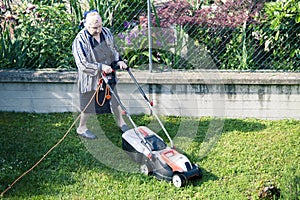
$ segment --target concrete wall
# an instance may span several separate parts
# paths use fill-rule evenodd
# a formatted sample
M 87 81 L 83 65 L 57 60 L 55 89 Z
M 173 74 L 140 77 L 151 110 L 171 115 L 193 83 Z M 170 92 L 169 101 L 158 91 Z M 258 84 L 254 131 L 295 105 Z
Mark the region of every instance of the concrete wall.
M 152 73 L 137 71 L 133 71 L 136 78 L 148 96 L 154 103 L 154 108 L 158 114 L 167 115 L 194 116 L 212 116 L 236 118 L 244 118 L 249 117 L 265 119 L 278 119 L 289 118 L 300 119 L 300 73 L 250 72 L 201 71 L 195 72 L 174 72 Z M 42 71 L 18 71 L 2 70 L 0 73 L 0 111 L 33 112 L 41 113 L 54 112 L 71 112 L 78 111 L 78 95 L 76 83 L 76 72 Z M 126 72 L 118 72 L 119 79 L 118 90 L 122 101 L 128 109 L 130 113 L 150 113 L 149 109 L 135 85 Z

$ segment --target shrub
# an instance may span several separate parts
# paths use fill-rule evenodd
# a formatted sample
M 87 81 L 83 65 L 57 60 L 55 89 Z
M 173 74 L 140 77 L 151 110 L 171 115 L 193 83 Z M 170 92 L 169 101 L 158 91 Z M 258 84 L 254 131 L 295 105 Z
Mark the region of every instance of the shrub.
M 27 54 L 27 49 L 23 47 L 23 42 L 22 40 L 14 39 L 13 33 L 12 31 L 12 27 L 14 27 L 14 19 L 11 19 L 4 23 L 3 27 L 3 31 L 0 32 L 0 44 L 1 42 L 0 49 L 0 57 L 1 61 L 0 64 L 0 68 L 23 68 L 26 66 Z
M 152 40 L 153 44 L 152 49 L 152 58 L 154 70 L 165 71 L 163 70 L 168 70 L 171 68 L 175 69 L 179 69 L 183 67 L 187 68 L 187 67 L 191 68 L 190 64 L 181 56 L 181 52 L 183 47 L 183 42 L 179 40 L 183 39 L 182 35 L 181 37 L 182 31 L 179 26 L 175 28 L 152 28 Z M 148 68 L 149 53 L 148 42 L 148 32 L 147 27 L 137 26 L 132 29 L 127 30 L 126 32 L 120 33 L 115 37 L 117 45 L 119 46 L 122 54 L 127 61 L 129 66 L 135 68 L 144 69 Z
M 212 68 L 227 69 L 231 68 L 246 69 L 251 62 L 250 53 L 247 47 L 252 45 L 248 40 L 249 38 L 246 32 L 250 23 L 255 23 L 253 15 L 261 9 L 261 4 L 255 4 L 251 1 L 245 0 L 233 1 L 231 0 L 224 3 L 217 1 L 214 5 L 208 6 L 193 6 L 186 1 L 181 0 L 179 1 L 172 1 L 156 9 L 155 17 L 153 16 L 152 22 L 155 26 L 162 27 L 181 26 L 186 32 L 191 40 L 186 42 L 185 46 L 189 49 L 188 51 L 189 57 L 188 61 L 193 60 L 193 57 L 206 57 L 207 61 L 199 60 L 196 64 L 196 68 Z M 195 67 L 195 64 L 186 68 L 190 69 Z M 191 49 L 190 46 L 197 47 Z M 196 52 L 191 52 L 196 50 Z
M 74 67 L 71 52 L 71 44 L 75 35 L 75 30 L 71 15 L 68 13 L 64 4 L 56 4 L 56 3 L 51 6 L 43 5 L 38 6 L 29 4 L 27 5 L 22 4 L 17 7 L 16 14 L 16 23 L 13 30 L 13 34 L 6 29 L 2 34 L 1 38 L 3 45 L 1 58 L 6 61 L 1 63 L 1 68 L 28 68 L 32 69 L 41 68 L 60 68 L 69 69 Z
M 92 0 L 90 1 L 89 2 L 89 9 L 97 9 L 102 17 L 103 19 L 103 24 L 111 29 L 114 33 L 118 33 L 123 31 L 127 29 L 128 28 L 128 24 L 138 21 L 138 18 L 140 14 L 146 12 L 147 8 L 147 4 L 145 1 L 141 0 L 132 0 L 112 1 L 96 0 Z
M 98 9 L 103 18 L 103 22 L 105 26 L 109 26 L 115 34 L 124 31 L 126 23 L 131 23 L 137 20 L 140 12 L 144 12 L 147 5 L 142 0 L 128 1 L 108 1 L 97 0 L 89 1 L 87 5 L 83 5 L 74 0 L 71 0 L 67 3 L 62 4 L 61 0 L 51 1 L 47 0 L 33 2 L 39 5 L 25 4 L 21 4 L 16 7 L 9 7 L 10 11 L 15 14 L 15 22 L 7 22 L 8 26 L 1 31 L 0 38 L 1 45 L 0 50 L 0 58 L 4 61 L 0 64 L 0 68 L 28 68 L 32 69 L 43 68 L 73 69 L 75 65 L 71 50 L 71 45 L 78 31 L 78 26 L 83 14 L 82 11 L 94 9 Z M 128 8 L 134 8 L 134 12 Z
M 299 35 L 300 27 L 300 10 L 299 1 L 295 0 L 288 0 L 286 1 L 279 1 L 266 3 L 264 9 L 263 16 L 260 17 L 261 21 L 260 25 L 256 27 L 255 32 L 256 36 L 258 40 L 270 57 L 267 67 L 271 69 L 280 70 L 300 70 L 300 39 L 299 41 L 300 33 Z
M 65 6 L 62 4 L 54 4 L 51 6 L 47 6 L 41 5 L 25 13 L 20 10 L 19 17 L 19 24 L 16 28 L 16 33 L 24 42 L 23 44 L 27 51 L 28 62 L 26 64 L 28 68 L 34 67 L 35 68 L 71 68 L 74 66 L 70 65 L 73 59 L 71 53 L 71 44 L 75 36 L 75 31 L 71 16 L 66 10 Z
M 120 33 L 115 36 L 115 41 L 123 57 L 123 59 L 127 60 L 129 66 L 133 68 L 136 67 L 145 66 L 148 62 L 147 58 L 149 54 L 148 51 L 147 29 L 145 29 L 140 26 L 136 26 L 136 27 L 132 29 L 128 29 L 127 31 L 123 32 Z
M 283 1 L 266 3 L 265 1 L 240 0 L 217 1 L 209 6 L 198 6 L 194 7 L 185 0 L 170 2 L 158 8 L 155 17 L 153 16 L 152 23 L 157 26 L 162 27 L 168 27 L 176 25 L 183 26 L 189 36 L 199 43 L 199 47 L 206 51 L 214 61 L 207 64 L 215 67 L 215 64 L 218 69 L 236 69 L 249 70 L 264 69 L 287 70 L 299 70 L 299 52 L 300 54 L 298 35 L 300 17 L 299 12 L 299 7 L 296 0 Z M 199 66 L 202 68 L 207 68 L 207 66 Z

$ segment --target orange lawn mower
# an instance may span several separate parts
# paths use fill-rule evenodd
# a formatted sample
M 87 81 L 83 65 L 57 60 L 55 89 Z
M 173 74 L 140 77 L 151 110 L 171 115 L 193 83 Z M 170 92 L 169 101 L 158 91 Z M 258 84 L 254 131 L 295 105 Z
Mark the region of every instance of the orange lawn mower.
M 169 181 L 173 183 L 175 187 L 181 187 L 187 184 L 189 180 L 202 178 L 202 172 L 198 165 L 190 162 L 190 160 L 184 155 L 180 153 L 174 148 L 173 141 L 152 107 L 153 103 L 149 101 L 145 93 L 133 75 L 129 68 L 127 68 L 128 73 L 137 86 L 144 99 L 166 135 L 170 143 L 169 147 L 159 135 L 145 126 L 137 126 L 121 101 L 111 88 L 110 90 L 112 95 L 114 96 L 133 126 L 133 128 L 128 130 L 122 134 L 122 148 L 129 156 L 133 160 L 140 165 L 140 170 L 143 174 L 156 176 L 156 179 Z M 108 80 L 104 73 L 102 76 L 103 80 L 108 84 Z M 106 85 L 110 88 L 109 84 Z

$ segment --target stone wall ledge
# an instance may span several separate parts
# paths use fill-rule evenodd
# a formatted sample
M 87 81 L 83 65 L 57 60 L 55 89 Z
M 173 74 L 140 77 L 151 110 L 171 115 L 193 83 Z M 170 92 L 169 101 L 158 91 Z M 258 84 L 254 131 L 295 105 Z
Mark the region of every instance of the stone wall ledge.
M 139 83 L 144 84 L 234 84 L 275 85 L 300 85 L 300 72 L 287 72 L 265 71 L 254 72 L 246 71 L 222 71 L 218 70 L 182 71 L 158 72 L 149 73 L 149 71 L 140 71 L 132 69 L 132 71 Z M 40 83 L 75 83 L 77 79 L 77 71 L 43 70 L 12 70 L 0 69 L 0 82 L 5 83 L 5 82 L 10 83 L 16 82 L 21 83 L 33 82 Z M 119 71 L 118 74 L 119 83 L 133 83 L 129 75 L 126 71 Z

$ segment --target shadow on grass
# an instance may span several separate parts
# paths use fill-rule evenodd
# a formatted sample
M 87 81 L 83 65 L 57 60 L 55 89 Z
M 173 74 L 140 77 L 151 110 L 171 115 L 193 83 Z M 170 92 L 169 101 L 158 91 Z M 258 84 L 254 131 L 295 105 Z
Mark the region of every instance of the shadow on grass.
M 202 177 L 201 179 L 197 179 L 189 181 L 189 184 L 192 184 L 194 186 L 199 186 L 204 183 L 206 182 L 218 180 L 219 178 L 219 177 L 203 168 L 200 167 L 202 171 L 203 176 Z
M 224 127 L 223 129 L 223 133 L 232 132 L 232 131 L 247 132 L 257 132 L 262 130 L 266 128 L 266 125 L 260 122 L 259 120 L 255 119 L 225 119 Z
M 235 131 L 242 132 L 257 132 L 262 130 L 266 128 L 266 125 L 262 123 L 257 120 L 247 119 L 231 119 L 211 118 L 204 118 L 200 119 L 199 124 L 196 141 L 198 142 L 202 142 L 206 135 L 210 126 L 213 122 L 217 122 L 217 125 L 215 133 L 219 135 L 224 134 Z
M 216 136 L 219 140 L 221 135 L 236 131 L 242 134 L 243 133 L 247 133 L 252 132 L 254 133 L 262 130 L 266 128 L 266 125 L 262 123 L 257 120 L 247 119 L 231 119 L 209 118 L 202 118 L 199 123 L 199 127 L 197 132 L 197 136 L 194 141 L 198 143 L 199 145 L 205 141 L 207 139 L 214 139 Z

